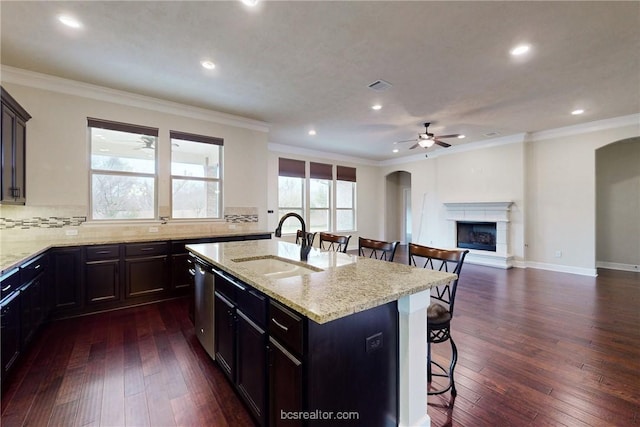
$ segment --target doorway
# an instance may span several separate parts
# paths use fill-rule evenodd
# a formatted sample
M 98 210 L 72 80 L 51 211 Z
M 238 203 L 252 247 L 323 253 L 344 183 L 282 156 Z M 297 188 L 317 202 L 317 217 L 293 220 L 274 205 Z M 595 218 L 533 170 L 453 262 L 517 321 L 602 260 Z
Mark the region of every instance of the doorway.
M 385 224 L 384 239 L 388 241 L 400 241 L 402 245 L 410 242 L 412 237 L 412 214 L 411 191 L 411 173 L 404 171 L 397 171 L 386 175 L 386 201 Z

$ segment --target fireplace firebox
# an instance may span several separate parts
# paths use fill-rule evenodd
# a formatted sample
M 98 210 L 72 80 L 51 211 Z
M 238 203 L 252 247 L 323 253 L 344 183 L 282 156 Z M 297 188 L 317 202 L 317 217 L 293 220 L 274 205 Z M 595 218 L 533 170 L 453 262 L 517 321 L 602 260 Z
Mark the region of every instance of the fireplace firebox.
M 472 222 L 466 221 L 464 222 L 457 222 L 457 246 L 461 248 L 491 251 L 496 252 L 496 222 Z

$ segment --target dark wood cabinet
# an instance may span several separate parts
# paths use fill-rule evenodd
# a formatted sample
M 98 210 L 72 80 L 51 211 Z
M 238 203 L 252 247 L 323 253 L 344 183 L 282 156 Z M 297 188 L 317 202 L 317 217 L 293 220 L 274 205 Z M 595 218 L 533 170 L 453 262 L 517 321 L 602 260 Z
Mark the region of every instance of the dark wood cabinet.
M 293 355 L 273 338 L 270 338 L 268 350 L 269 352 L 269 426 L 302 426 L 302 421 L 294 418 L 289 419 L 288 414 L 297 414 L 304 409 L 303 402 L 303 368 L 302 361 Z
M 132 298 L 161 293 L 168 291 L 170 282 L 170 273 L 168 265 L 168 242 L 153 242 L 149 243 L 143 243 L 129 244 L 125 245 L 125 298 Z
M 0 303 L 0 346 L 2 371 L 1 373 L 3 380 L 19 357 L 21 347 L 20 332 L 21 317 L 20 312 L 20 292 L 15 292 Z
M 51 251 L 50 256 L 51 279 L 54 289 L 53 309 L 56 311 L 62 311 L 76 309 L 80 309 L 84 306 L 82 297 L 83 291 L 83 278 L 82 247 L 71 247 L 69 248 L 56 248 Z
M 118 244 L 109 245 L 91 246 L 85 248 L 85 293 L 87 305 L 97 305 L 109 302 L 120 300 L 121 294 L 120 290 L 121 286 L 120 273 L 120 253 Z
M 32 117 L 1 87 L 1 93 L 2 125 L 1 136 L 1 150 L 0 199 L 1 203 L 25 204 L 26 196 L 26 166 L 25 162 L 26 146 L 26 122 Z
M 265 330 L 259 326 L 238 308 L 237 313 L 237 369 L 236 382 L 239 392 L 244 399 L 249 409 L 260 425 L 265 425 L 264 421 L 266 398 L 266 341 L 267 335 Z
M 235 383 L 235 362 L 236 356 L 235 352 L 236 330 L 236 316 L 234 304 L 219 293 L 215 291 L 214 298 L 214 317 L 215 321 L 214 334 L 215 359 L 229 379 Z
M 213 269 L 215 278 L 214 317 L 214 330 L 215 358 L 222 370 L 235 386 L 258 425 L 262 426 L 266 424 L 267 381 L 267 351 L 266 314 L 267 297 L 256 290 L 234 278 L 228 277 L 225 273 Z

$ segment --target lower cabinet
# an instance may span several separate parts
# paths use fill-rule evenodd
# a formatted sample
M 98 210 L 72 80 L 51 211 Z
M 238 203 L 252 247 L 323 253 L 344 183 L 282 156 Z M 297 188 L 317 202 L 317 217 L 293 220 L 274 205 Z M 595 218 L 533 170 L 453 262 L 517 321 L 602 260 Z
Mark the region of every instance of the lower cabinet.
M 289 419 L 288 414 L 300 413 L 304 408 L 302 399 L 303 393 L 303 379 L 302 381 L 303 369 L 302 362 L 288 351 L 274 339 L 270 337 L 269 344 L 269 422 L 269 426 L 302 426 L 301 420 L 293 419 Z
M 236 317 L 234 304 L 216 292 L 214 295 L 214 302 L 215 306 L 214 310 L 215 326 L 214 338 L 215 346 L 215 358 L 223 371 L 232 382 L 235 382 L 235 362 L 236 356 L 235 352 L 236 346 Z
M 168 242 L 153 242 L 151 243 L 145 243 L 127 244 L 125 247 L 125 284 L 126 290 L 125 297 L 128 298 L 141 296 L 164 292 L 169 290 L 170 279 L 168 262 L 169 252 Z
M 398 307 L 395 301 L 322 324 L 313 321 L 228 274 L 213 267 L 215 278 L 214 316 L 215 360 L 233 385 L 258 425 L 263 426 L 305 426 L 310 427 L 330 425 L 333 419 L 354 426 L 396 425 L 398 421 Z
M 267 335 L 265 330 L 260 327 L 238 308 L 237 313 L 237 374 L 236 383 L 239 391 L 256 420 L 259 420 L 260 424 L 264 425 L 264 419 L 266 400 L 266 341 Z
M 267 297 L 245 284 L 214 269 L 215 279 L 214 315 L 215 358 L 222 370 L 234 385 L 258 425 L 262 426 L 266 425 L 267 383 L 267 346 L 267 334 L 265 329 Z
M 83 292 L 83 282 L 82 247 L 72 247 L 70 248 L 56 248 L 50 251 L 50 279 L 54 289 L 53 302 L 53 310 L 60 312 L 77 309 L 81 309 L 84 305 L 82 296 Z
M 120 260 L 120 245 L 116 244 L 109 245 L 89 246 L 85 248 L 85 285 L 86 304 L 89 306 L 102 304 L 107 302 L 118 301 L 121 299 Z
M 0 342 L 1 361 L 2 369 L 1 376 L 3 380 L 10 370 L 16 361 L 20 353 L 21 346 L 20 333 L 21 318 L 20 307 L 20 292 L 15 292 L 0 303 L 0 323 L 1 327 Z

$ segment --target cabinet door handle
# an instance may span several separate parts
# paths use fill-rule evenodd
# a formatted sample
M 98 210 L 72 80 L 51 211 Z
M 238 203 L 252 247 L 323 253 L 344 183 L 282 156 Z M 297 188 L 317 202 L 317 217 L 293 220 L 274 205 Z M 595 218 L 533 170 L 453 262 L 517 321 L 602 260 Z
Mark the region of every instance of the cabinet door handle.
M 278 322 L 276 319 L 272 318 L 272 322 L 276 324 L 279 327 L 285 331 L 288 331 L 288 327 L 285 326 Z
M 151 251 L 155 249 L 154 247 L 147 247 L 145 248 L 141 248 L 140 251 L 143 252 Z
M 11 287 L 11 285 L 9 285 L 7 286 L 3 288 L 2 287 L 2 292 L 9 290 Z
M 97 251 L 96 254 L 101 255 L 109 254 L 111 252 L 108 250 L 100 250 L 102 251 Z
M 35 266 L 34 269 L 35 270 L 39 270 L 37 269 L 41 268 L 41 265 L 39 264 Z

